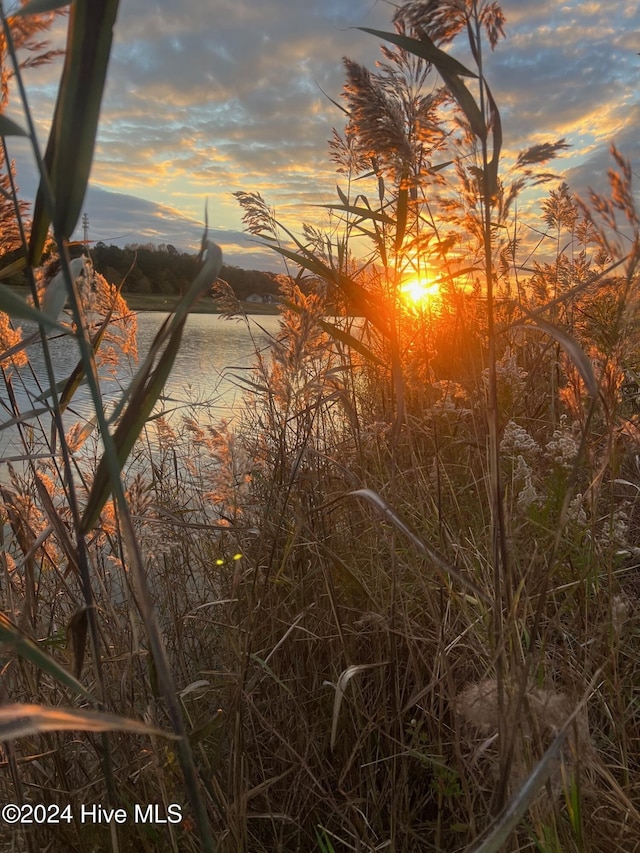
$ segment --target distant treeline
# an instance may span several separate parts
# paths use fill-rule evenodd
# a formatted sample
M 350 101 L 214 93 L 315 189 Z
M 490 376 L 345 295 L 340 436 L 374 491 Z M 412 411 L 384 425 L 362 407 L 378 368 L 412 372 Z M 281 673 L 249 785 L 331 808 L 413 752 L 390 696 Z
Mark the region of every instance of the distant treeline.
M 119 285 L 124 278 L 123 293 L 179 294 L 184 291 L 193 280 L 198 270 L 197 255 L 179 252 L 173 245 L 129 244 L 122 248 L 99 242 L 90 250 L 95 269 L 111 283 Z M 237 298 L 243 300 L 254 293 L 263 296 L 278 293 L 277 274 L 253 270 L 246 270 L 233 266 L 224 265 L 220 276 L 232 287 Z
M 99 242 L 89 251 L 95 268 L 111 283 L 118 285 L 124 280 L 123 293 L 179 294 L 185 290 L 193 280 L 198 270 L 197 255 L 181 252 L 170 244 L 128 244 L 123 248 Z M 278 278 L 276 273 L 242 269 L 235 266 L 224 265 L 220 277 L 230 285 L 238 299 L 243 300 L 254 294 L 264 297 L 269 294 L 276 295 L 278 291 Z M 21 257 L 21 250 L 17 249 L 0 254 L 0 268 L 7 266 Z M 23 285 L 28 283 L 19 271 L 3 281 L 8 284 Z M 80 255 L 84 248 L 76 244 L 70 248 L 73 255 Z

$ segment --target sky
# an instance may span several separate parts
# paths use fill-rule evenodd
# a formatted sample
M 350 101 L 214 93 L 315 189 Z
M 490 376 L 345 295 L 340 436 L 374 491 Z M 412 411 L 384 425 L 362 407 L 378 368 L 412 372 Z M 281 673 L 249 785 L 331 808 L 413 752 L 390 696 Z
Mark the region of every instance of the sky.
M 345 116 L 329 99 L 339 100 L 344 79 L 343 56 L 372 68 L 380 56 L 379 41 L 357 27 L 391 31 L 392 4 L 378 0 L 121 0 L 90 184 L 84 207 L 90 222 L 89 239 L 122 245 L 135 242 L 171 243 L 183 251 L 198 250 L 207 206 L 210 235 L 221 245 L 226 262 L 248 269 L 279 269 L 278 256 L 242 232 L 242 212 L 232 194 L 236 190 L 259 192 L 292 228 L 319 215 L 317 205 L 335 202 L 338 177 L 327 153 L 332 127 L 343 128 Z M 583 197 L 589 186 L 604 190 L 613 141 L 640 176 L 640 4 L 633 0 L 503 0 L 506 37 L 486 59 L 485 71 L 501 113 L 504 133 L 504 160 L 530 145 L 565 138 L 572 147 L 551 165 Z M 44 145 L 54 105 L 61 63 L 27 71 L 25 77 L 32 110 Z M 10 154 L 15 157 L 22 197 L 33 198 L 36 181 L 33 164 L 21 141 L 11 140 Z M 64 46 L 66 19 L 61 19 L 50 35 L 55 45 Z M 469 55 L 454 43 L 452 53 L 465 62 Z

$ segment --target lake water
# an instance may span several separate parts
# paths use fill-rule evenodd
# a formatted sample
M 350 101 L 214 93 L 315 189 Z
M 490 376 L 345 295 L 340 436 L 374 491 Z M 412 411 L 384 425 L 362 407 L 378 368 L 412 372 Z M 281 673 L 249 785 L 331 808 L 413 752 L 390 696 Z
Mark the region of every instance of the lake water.
M 278 331 L 279 316 L 257 316 L 249 318 L 249 324 L 234 320 L 224 320 L 218 315 L 193 314 L 188 317 L 180 348 L 171 374 L 164 390 L 165 406 L 168 411 L 174 411 L 190 403 L 202 404 L 214 418 L 233 419 L 242 392 L 238 378 L 247 373 L 255 357 L 256 348 L 262 349 L 268 345 L 269 336 Z M 31 368 L 21 368 L 13 378 L 13 385 L 20 411 L 25 412 L 43 404 L 35 402 L 39 383 L 44 388 L 48 387 L 43 355 L 39 344 L 27 348 Z M 51 341 L 51 354 L 58 380 L 68 378 L 79 358 L 77 344 L 69 338 L 60 337 Z M 24 452 L 15 427 L 1 430 L 1 425 L 11 418 L 5 393 L 3 388 L 0 393 L 0 462 L 20 456 Z M 138 316 L 138 340 L 139 364 L 144 358 L 166 315 L 160 312 L 140 312 Z M 116 400 L 122 389 L 127 387 L 136 368 L 136 364 L 122 363 L 118 368 L 116 376 L 101 383 L 105 400 Z M 65 415 L 65 426 L 90 418 L 93 412 L 87 387 L 81 387 L 72 402 L 72 411 Z M 23 323 L 23 336 L 27 337 L 34 328 Z M 4 479 L 7 467 L 0 464 L 0 478 Z M 50 422 L 46 415 L 41 422 L 48 431 Z
M 247 373 L 255 358 L 256 348 L 263 349 L 268 345 L 269 336 L 278 333 L 279 317 L 270 315 L 249 317 L 249 325 L 237 320 L 224 320 L 218 315 L 193 314 L 188 317 L 179 352 L 164 392 L 165 396 L 175 405 L 196 399 L 205 401 L 222 417 L 232 417 L 235 403 L 240 393 L 238 378 Z M 166 315 L 154 311 L 138 314 L 138 344 L 140 361 L 148 351 L 153 339 Z

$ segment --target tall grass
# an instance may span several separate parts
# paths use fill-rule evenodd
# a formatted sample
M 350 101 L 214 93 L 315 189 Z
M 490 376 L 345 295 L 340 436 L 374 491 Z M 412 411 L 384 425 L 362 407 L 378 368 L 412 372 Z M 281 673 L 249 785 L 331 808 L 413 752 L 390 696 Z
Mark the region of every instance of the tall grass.
M 105 608 L 110 611 L 109 590 L 93 572 L 106 552 L 98 546 L 95 528 L 107 503 L 114 518 L 119 540 L 113 552 L 120 561 L 122 587 L 126 565 L 130 608 L 137 608 L 146 637 L 158 691 L 173 734 L 168 735 L 175 749 L 203 847 L 212 850 L 214 844 L 177 688 L 148 583 L 146 568 L 120 472 L 160 394 L 177 352 L 189 307 L 215 281 L 222 264 L 220 250 L 210 243 L 202 270 L 177 309 L 160 330 L 149 353 L 117 407 L 118 422 L 113 428 L 108 422 L 97 373 L 96 354 L 119 306 L 117 293 L 106 293 L 107 305 L 91 304 L 93 323 L 81 298 L 107 284 L 94 278 L 89 264 L 70 261 L 67 242 L 77 222 L 89 175 L 118 0 L 97 3 L 75 3 L 71 6 L 64 66 L 46 153 L 41 155 L 17 57 L 14 34 L 37 30 L 41 4 L 25 4 L 11 19 L 2 13 L 3 47 L 10 60 L 27 121 L 27 130 L 9 124 L 3 133 L 29 137 L 40 173 L 40 183 L 28 240 L 17 201 L 14 206 L 23 248 L 22 262 L 32 286 L 33 308 L 3 288 L 1 306 L 12 316 L 37 321 L 48 380 L 46 415 L 52 426 L 48 446 L 54 479 L 39 466 L 25 437 L 33 417 L 41 417 L 42 409 L 23 414 L 18 411 L 9 376 L 4 379 L 14 418 L 20 425 L 30 477 L 27 484 L 10 468 L 13 490 L 2 489 L 6 518 L 21 565 L 4 560 L 8 584 L 22 577 L 24 602 L 17 625 L 7 619 L 4 636 L 44 672 L 91 700 L 98 711 L 64 712 L 57 703 L 36 705 L 25 700 L 24 688 L 41 700 L 38 679 L 27 678 L 23 687 L 15 683 L 14 667 L 7 663 L 6 694 L 22 700 L 11 705 L 4 739 L 67 728 L 70 715 L 80 728 L 103 733 L 96 755 L 111 809 L 118 803 L 112 741 L 105 733 L 112 730 L 149 732 L 164 737 L 162 729 L 105 713 L 112 702 L 105 670 L 105 650 L 97 603 L 106 594 Z M 62 414 L 82 378 L 88 384 L 104 449 L 91 483 L 73 463 L 73 452 L 65 434 Z M 90 655 L 94 688 L 89 692 L 72 681 L 31 637 L 65 631 L 76 679 Z M 72 337 L 79 349 L 78 368 L 59 387 L 45 331 L 53 328 Z M 41 302 L 33 270 L 40 262 L 51 223 L 61 272 L 49 280 Z M 15 797 L 21 804 L 26 794 L 12 747 L 7 754 Z M 43 614 L 39 605 L 41 591 L 51 593 L 53 606 L 63 590 L 71 593 L 66 607 Z M 69 303 L 72 323 L 67 328 L 57 320 L 65 302 Z M 48 569 L 55 575 L 54 588 L 48 590 L 42 580 Z M 112 824 L 110 843 L 115 850 L 119 847 L 117 832 Z M 66 582 L 65 572 L 75 574 L 76 585 Z M 81 507 L 80 491 L 88 492 Z M 69 787 L 65 770 L 62 789 Z M 30 848 L 38 843 L 27 835 Z M 17 342 L 12 351 L 21 353 Z M 57 4 L 46 4 L 47 12 Z
M 549 239 L 521 264 L 522 226 L 512 214 L 514 201 L 541 164 L 565 148 L 563 140 L 522 151 L 509 174 L 500 169 L 503 130 L 485 72 L 484 42 L 495 49 L 505 24 L 497 4 L 412 2 L 398 8 L 378 72 L 345 62 L 347 130 L 334 136 L 330 152 L 346 184 L 332 208 L 333 233 L 284 228 L 258 194 L 240 194 L 247 225 L 301 272 L 283 279 L 281 325 L 267 353 L 257 351 L 242 414 L 234 429 L 204 420 L 195 409 L 171 415 L 157 408 L 192 303 L 218 273 L 221 260 L 213 246 L 193 288 L 164 326 L 111 417 L 105 413 L 98 377 L 112 357 L 132 347 L 130 316 L 119 295 L 86 264 L 68 261 L 69 217 L 52 215 L 63 273 L 40 294 L 35 273 L 33 307 L 0 293 L 9 316 L 39 321 L 42 346 L 53 333 L 78 340 L 78 368 L 72 377 L 59 377 L 50 364 L 47 394 L 4 417 L 17 423 L 25 448 L 2 487 L 3 655 L 0 739 L 5 741 L 0 789 L 4 800 L 123 806 L 179 803 L 186 817 L 176 826 L 58 826 L 53 849 L 286 851 L 631 850 L 639 837 L 637 678 L 638 425 L 637 262 L 640 236 L 628 165 L 615 150 L 610 195 L 578 203 L 565 185 L 552 189 L 541 208 Z M 426 269 L 440 275 L 441 297 L 430 309 L 411 307 L 402 294 L 403 277 Z M 62 419 L 82 378 L 90 381 L 100 435 Z M 8 400 L 25 345 L 8 320 L 1 329 Z M 35 851 L 51 841 L 51 830 L 36 826 L 12 836 L 13 843 Z M 466 38 L 475 66 L 467 69 L 441 48 Z M 61 119 L 53 146 L 69 144 Z
M 319 309 L 291 296 L 283 323 L 295 368 L 266 378 L 256 459 L 262 458 L 265 514 L 243 620 L 245 644 L 238 665 L 243 684 L 257 670 L 238 712 L 245 712 L 235 751 L 243 757 L 241 785 L 250 767 L 273 784 L 256 789 L 256 813 L 272 815 L 270 828 L 246 814 L 239 845 L 302 849 L 313 844 L 311 826 L 339 849 L 453 849 L 532 849 L 626 849 L 638 827 L 637 792 L 629 781 L 638 724 L 631 692 L 638 665 L 633 645 L 635 469 L 636 318 L 638 234 L 629 166 L 614 150 L 610 200 L 593 195 L 588 205 L 576 203 L 565 184 L 551 191 L 542 208 L 548 235 L 533 257 L 519 260 L 523 226 L 511 216 L 514 201 L 528 183 L 551 177 L 537 167 L 567 148 L 564 140 L 533 147 L 519 154 L 510 173 L 500 173 L 502 131 L 499 111 L 484 73 L 483 38 L 495 49 L 505 23 L 497 4 L 406 3 L 395 13 L 396 32 L 385 33 L 384 62 L 375 74 L 346 60 L 346 134 L 332 139 L 332 156 L 348 181 L 332 211 L 344 227 L 331 238 L 306 225 L 301 238 L 280 226 L 261 197 L 240 195 L 247 226 L 323 286 L 329 301 L 364 317 L 365 328 L 345 357 L 345 334 L 320 324 L 331 382 L 318 383 L 309 321 Z M 428 315 L 410 310 L 400 294 L 403 274 L 438 269 L 443 299 Z M 476 65 L 471 71 L 439 48 L 465 37 Z M 365 235 L 372 253 L 361 262 L 350 252 L 354 239 Z M 291 702 L 300 710 L 295 733 L 287 728 Z M 439 72 L 444 89 L 426 86 L 430 68 Z

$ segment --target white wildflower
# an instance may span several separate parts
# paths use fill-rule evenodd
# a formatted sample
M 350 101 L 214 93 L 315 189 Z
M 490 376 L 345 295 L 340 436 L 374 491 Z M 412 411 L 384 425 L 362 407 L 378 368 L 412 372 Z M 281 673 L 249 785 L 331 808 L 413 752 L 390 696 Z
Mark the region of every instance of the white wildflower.
M 505 426 L 502 439 L 500 445 L 500 450 L 504 454 L 515 458 L 520 455 L 529 460 L 533 460 L 540 451 L 540 447 L 532 436 L 527 432 L 525 428 L 510 420 Z
M 555 430 L 550 440 L 546 446 L 546 455 L 552 462 L 568 471 L 572 468 L 579 451 L 579 443 L 571 432 L 562 424 L 560 428 Z
M 440 397 L 434 404 L 432 408 L 434 412 L 446 413 L 469 414 L 471 410 L 462 404 L 468 403 L 468 395 L 466 390 L 458 383 L 448 380 L 440 380 L 432 384 L 434 389 L 440 392 Z
M 567 514 L 567 521 L 581 527 L 586 527 L 587 523 L 587 515 L 584 506 L 584 497 L 582 493 L 577 493 L 572 500 L 569 506 Z
M 611 616 L 612 624 L 615 636 L 619 638 L 630 615 L 631 609 L 631 603 L 625 594 L 618 594 L 612 597 L 611 606 Z
M 514 471 L 514 483 L 521 486 L 518 492 L 517 501 L 519 507 L 523 512 L 527 512 L 532 505 L 542 503 L 542 497 L 533 484 L 532 477 L 532 470 L 522 455 L 518 455 L 516 465 Z
M 629 528 L 629 517 L 627 511 L 627 506 L 624 505 L 613 512 L 612 516 L 608 517 L 600 534 L 597 538 L 598 544 L 605 549 L 612 546 L 615 548 L 625 548 L 627 545 L 627 536 Z
M 518 505 L 522 511 L 527 512 L 532 505 L 541 503 L 541 495 L 535 488 L 529 478 L 524 487 L 518 495 Z
M 511 352 L 511 348 L 509 346 L 496 364 L 496 377 L 499 390 L 508 393 L 515 398 L 524 388 L 527 377 L 527 372 L 517 365 L 517 355 Z M 488 384 L 489 371 L 486 368 L 483 372 L 483 378 L 487 386 Z

